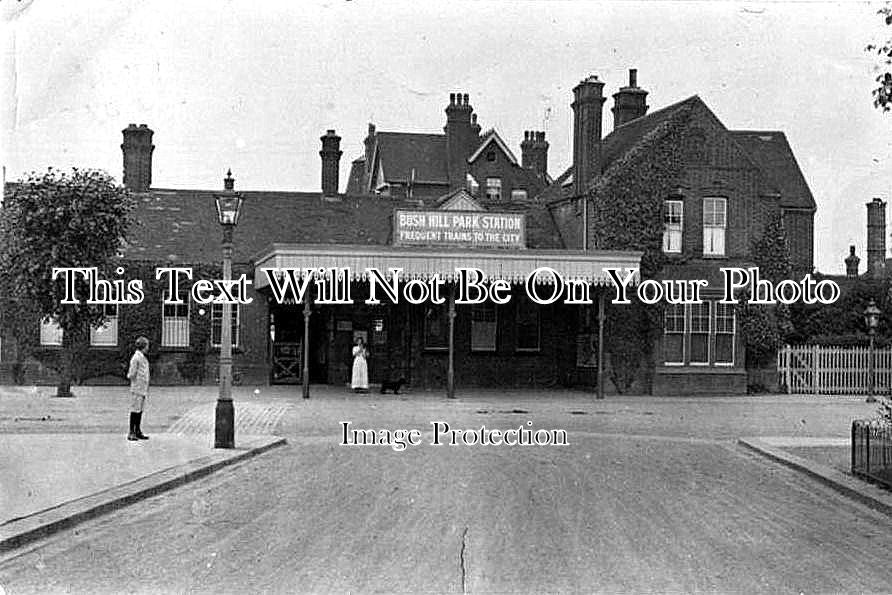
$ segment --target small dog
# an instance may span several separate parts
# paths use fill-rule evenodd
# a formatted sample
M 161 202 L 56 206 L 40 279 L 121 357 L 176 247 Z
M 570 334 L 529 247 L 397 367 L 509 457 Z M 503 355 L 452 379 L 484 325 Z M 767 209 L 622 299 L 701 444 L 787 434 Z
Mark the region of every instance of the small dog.
M 407 384 L 406 378 L 401 378 L 395 381 L 383 381 L 381 387 L 380 393 L 385 394 L 389 390 L 393 391 L 394 394 L 399 394 L 401 387 Z

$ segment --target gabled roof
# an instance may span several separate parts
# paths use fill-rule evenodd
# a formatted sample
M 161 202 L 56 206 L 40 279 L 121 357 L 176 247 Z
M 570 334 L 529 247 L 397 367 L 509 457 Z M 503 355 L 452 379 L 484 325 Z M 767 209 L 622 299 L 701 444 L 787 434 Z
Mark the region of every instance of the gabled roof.
M 781 191 L 781 207 L 815 209 L 816 203 L 784 133 L 780 131 L 740 131 L 728 131 Z
M 316 192 L 239 191 L 244 200 L 239 222 L 234 231 L 234 263 L 246 263 L 272 243 L 350 245 L 388 245 L 392 239 L 392 215 L 395 208 L 418 209 L 417 201 L 378 196 L 360 196 L 342 195 L 334 199 L 324 199 Z M 217 219 L 214 196 L 222 191 L 153 189 L 148 192 L 135 194 L 134 224 L 129 231 L 122 252 L 125 258 L 163 263 L 183 263 L 216 262 L 220 260 L 222 232 Z M 517 204 L 500 206 L 500 210 L 527 212 L 527 240 L 529 248 L 563 248 L 550 214 L 533 200 Z
M 706 107 L 698 96 L 695 95 L 617 127 L 602 141 L 601 156 L 601 171 L 606 171 L 613 162 L 624 155 L 649 133 L 665 122 L 682 109 L 696 104 L 700 104 Z
M 518 162 L 516 158 L 495 130 L 491 130 L 486 136 L 483 141 L 473 154 L 468 158 L 468 162 L 472 163 L 477 160 L 489 144 L 494 143 L 499 147 L 508 158 L 513 165 L 517 166 Z
M 343 196 L 336 200 L 323 200 L 319 192 L 239 191 L 244 200 L 239 222 L 234 231 L 234 261 L 245 263 L 272 242 L 327 244 L 361 244 L 384 245 L 390 241 L 392 209 L 411 203 L 382 197 L 368 196 Z M 217 219 L 214 195 L 221 191 L 152 189 L 148 193 L 135 194 L 136 206 L 133 216 L 136 223 L 127 234 L 127 244 L 122 251 L 125 257 L 130 259 L 188 263 L 219 261 L 222 232 Z
M 444 195 L 437 199 L 434 203 L 438 209 L 447 210 L 457 210 L 484 211 L 486 210 L 474 197 L 463 188 L 459 188 Z
M 386 183 L 396 182 L 406 183 L 410 178 L 415 168 L 415 183 L 448 184 L 447 169 L 446 136 L 442 134 L 432 134 L 389 132 L 376 132 L 377 140 L 375 158 L 383 170 Z M 381 184 L 382 180 L 377 180 L 377 185 Z
M 783 132 L 731 131 L 726 129 L 699 96 L 695 95 L 619 126 L 602 140 L 600 170 L 606 173 L 612 164 L 640 143 L 651 132 L 683 109 L 695 106 L 700 107 L 724 129 L 729 133 L 732 143 L 739 147 L 743 158 L 760 171 L 771 191 L 779 191 L 781 195 L 781 206 L 815 209 L 815 202 Z M 549 203 L 574 196 L 574 185 L 566 183 L 572 179 L 573 169 L 572 165 L 541 194 L 539 198 Z

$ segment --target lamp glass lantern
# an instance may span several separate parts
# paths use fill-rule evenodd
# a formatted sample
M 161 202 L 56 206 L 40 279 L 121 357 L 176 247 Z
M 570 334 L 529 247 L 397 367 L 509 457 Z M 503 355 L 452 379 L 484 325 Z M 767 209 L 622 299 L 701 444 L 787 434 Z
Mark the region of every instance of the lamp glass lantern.
M 216 201 L 216 205 L 219 223 L 222 225 L 229 225 L 233 226 L 237 225 L 240 214 L 243 201 L 242 197 L 238 194 L 230 194 L 218 195 L 215 197 Z
M 864 312 L 864 318 L 868 331 L 872 333 L 876 331 L 881 313 L 880 309 L 875 304 L 874 300 L 871 300 Z

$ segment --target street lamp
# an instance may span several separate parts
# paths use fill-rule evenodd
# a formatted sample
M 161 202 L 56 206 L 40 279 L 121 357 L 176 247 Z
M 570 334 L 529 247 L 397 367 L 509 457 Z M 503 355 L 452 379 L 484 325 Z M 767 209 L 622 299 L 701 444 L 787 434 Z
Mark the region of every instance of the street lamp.
M 219 365 L 219 393 L 215 413 L 215 448 L 234 448 L 234 409 L 232 397 L 232 360 L 231 313 L 232 305 L 224 300 L 222 307 Z M 224 180 L 224 193 L 215 196 L 218 219 L 223 231 L 222 247 L 223 263 L 223 281 L 230 281 L 232 276 L 232 263 L 233 231 L 238 222 L 243 198 L 234 191 L 234 180 L 229 169 Z
M 864 318 L 868 331 L 870 340 L 869 345 L 868 379 L 869 381 L 867 402 L 871 403 L 877 401 L 874 395 L 875 391 L 875 378 L 874 361 L 875 339 L 876 331 L 881 313 L 872 298 L 864 312 Z

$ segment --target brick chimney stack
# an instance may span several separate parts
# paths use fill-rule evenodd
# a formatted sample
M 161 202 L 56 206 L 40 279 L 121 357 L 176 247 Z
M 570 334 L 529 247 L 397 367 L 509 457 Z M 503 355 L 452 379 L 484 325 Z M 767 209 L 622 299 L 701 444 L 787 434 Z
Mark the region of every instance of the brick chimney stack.
M 337 196 L 338 192 L 339 178 L 339 162 L 342 152 L 339 148 L 341 139 L 333 129 L 329 129 L 324 136 L 320 137 L 322 144 L 322 149 L 319 153 L 322 159 L 322 169 L 321 182 L 323 195 L 327 197 L 332 196 Z
M 574 116 L 573 163 L 574 190 L 576 195 L 581 195 L 594 176 L 599 173 L 602 130 L 602 109 L 605 99 L 602 94 L 604 83 L 598 80 L 597 75 L 592 75 L 579 83 L 574 89 L 574 101 L 572 105 Z
M 614 117 L 614 129 L 619 126 L 645 115 L 649 107 L 646 103 L 647 91 L 637 86 L 637 69 L 629 69 L 629 85 L 621 88 L 618 92 L 613 95 L 614 101 L 614 106 L 612 110 Z
M 867 274 L 871 277 L 877 279 L 882 278 L 885 273 L 886 244 L 885 239 L 886 221 L 886 203 L 879 198 L 874 198 L 871 202 L 866 203 L 867 209 Z
M 853 245 L 850 246 L 850 255 L 845 259 L 846 273 L 847 278 L 857 278 L 860 259 L 855 253 L 856 247 Z
M 524 140 L 521 144 L 522 167 L 531 169 L 539 176 L 544 177 L 547 172 L 547 153 L 549 145 L 545 138 L 545 131 L 524 131 Z
M 137 125 L 132 123 L 122 131 L 123 141 L 121 147 L 123 154 L 123 183 L 126 188 L 135 192 L 147 192 L 151 186 L 152 170 L 152 154 L 155 147 L 152 143 L 153 131 L 144 124 Z
M 479 128 L 473 115 L 473 110 L 469 103 L 469 94 L 451 93 L 449 104 L 446 109 L 447 122 L 444 131 L 446 135 L 447 157 L 447 173 L 450 189 L 456 189 L 465 187 L 468 168 L 468 161 L 479 134 Z

